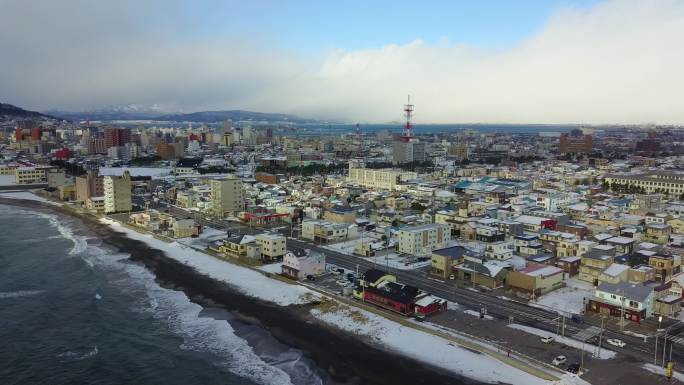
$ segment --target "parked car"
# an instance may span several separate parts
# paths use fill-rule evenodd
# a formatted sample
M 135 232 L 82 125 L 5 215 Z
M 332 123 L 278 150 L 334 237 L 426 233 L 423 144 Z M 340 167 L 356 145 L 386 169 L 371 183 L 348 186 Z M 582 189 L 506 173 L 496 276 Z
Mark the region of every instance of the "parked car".
M 315 281 L 315 276 L 311 275 L 307 275 L 306 278 L 307 280 L 311 281 Z
M 566 370 L 571 373 L 577 374 L 579 372 L 580 368 L 580 364 L 578 363 L 573 363 L 568 366 Z
M 541 338 L 541 342 L 547 344 L 552 343 L 554 341 L 554 337 L 550 336 L 546 336 L 548 337 L 543 337 Z
M 449 277 L 449 279 L 454 280 L 455 279 L 455 275 L 453 274 L 452 273 Z
M 565 364 L 567 361 L 567 357 L 562 355 L 558 356 L 552 361 L 552 365 L 557 366 L 559 366 Z
M 583 317 L 581 315 L 577 314 L 573 314 L 571 318 L 574 323 L 580 324 L 584 323 Z
M 620 347 L 622 347 L 621 348 L 626 346 L 626 343 L 619 339 L 606 339 L 607 343 L 613 346 Z

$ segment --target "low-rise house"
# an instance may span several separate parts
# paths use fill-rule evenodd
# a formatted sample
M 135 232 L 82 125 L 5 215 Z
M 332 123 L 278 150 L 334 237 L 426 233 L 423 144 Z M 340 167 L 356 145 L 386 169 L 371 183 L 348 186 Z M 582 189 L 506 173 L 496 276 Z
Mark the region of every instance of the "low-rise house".
M 590 253 L 590 254 L 581 257 L 581 261 L 578 279 L 591 283 L 596 286 L 598 282 L 599 275 L 612 264 L 614 263 L 614 257 L 607 255 L 594 255 Z
M 606 244 L 610 246 L 614 246 L 616 251 L 616 255 L 625 255 L 630 254 L 633 252 L 635 241 L 635 239 L 631 238 L 623 237 L 613 237 L 606 240 Z
M 542 249 L 543 245 L 539 240 L 539 237 L 535 235 L 520 235 L 514 237 L 514 246 L 516 254 L 523 256 L 528 256 L 535 255 L 539 254 Z
M 491 289 L 502 287 L 506 281 L 506 277 L 509 272 L 510 265 L 499 261 L 489 261 L 473 257 L 465 256 L 462 263 L 452 267 L 456 278 L 463 281 L 472 283 L 474 285 L 482 286 Z
M 577 243 L 577 247 L 576 256 L 580 257 L 587 254 L 588 253 L 596 246 L 598 246 L 598 243 L 593 241 L 587 240 L 582 240 Z
M 616 284 L 604 282 L 595 289 L 593 297 L 589 301 L 587 305 L 587 311 L 618 317 L 623 317 L 637 323 L 652 316 L 654 304 L 654 291 L 652 287 L 641 285 L 621 282 Z
M 347 223 L 334 224 L 326 221 L 316 220 L 304 220 L 302 223 L 302 228 L 301 237 L 322 244 L 326 244 L 338 242 L 356 238 L 357 234 L 357 226 L 354 224 L 345 224 Z
M 562 268 L 566 274 L 570 277 L 572 277 L 579 274 L 580 267 L 581 263 L 581 257 L 577 256 L 570 256 L 568 257 L 562 258 L 558 260 L 558 267 Z
M 85 205 L 87 210 L 98 212 L 104 212 L 105 206 L 105 200 L 104 196 L 99 196 L 95 197 L 90 197 L 86 199 Z
M 431 274 L 443 278 L 449 277 L 453 272 L 452 268 L 462 261 L 468 250 L 461 246 L 454 246 L 435 250 L 432 251 L 431 260 Z
M 336 205 L 324 211 L 323 219 L 330 222 L 335 223 L 354 223 L 357 217 L 356 210 L 350 207 L 341 205 Z
M 598 279 L 599 283 L 607 282 L 615 284 L 622 282 L 627 282 L 629 275 L 629 266 L 621 264 L 613 263 L 607 268 L 599 274 Z
M 677 255 L 656 254 L 649 257 L 649 265 L 655 269 L 655 280 L 661 282 L 665 282 L 673 276 L 681 271 L 681 257 Z
M 661 223 L 652 223 L 646 225 L 644 240 L 655 243 L 660 244 L 665 244 L 669 241 L 672 230 L 671 226 L 667 224 Z
M 517 295 L 529 298 L 535 298 L 559 288 L 563 286 L 563 270 L 558 267 L 540 264 L 528 264 L 527 268 L 517 271 L 509 271 L 506 278 L 506 284 L 507 288 Z
M 305 278 L 308 276 L 315 276 L 323 274 L 325 271 L 325 257 L 322 253 L 312 252 L 310 250 L 298 249 L 294 248 L 287 252 L 283 258 L 282 269 L 282 274 L 293 279 L 300 280 Z
M 257 260 L 261 259 L 261 246 L 257 244 L 254 236 L 248 235 L 243 235 L 223 240 L 222 242 L 215 251 L 221 255 L 227 257 L 239 259 L 248 259 Z
M 628 272 L 628 282 L 633 283 L 642 283 L 655 280 L 655 270 L 653 267 L 646 265 L 638 265 L 630 268 Z
M 561 257 L 573 256 L 577 255 L 578 247 L 578 239 L 564 239 L 559 242 L 556 249 L 556 256 Z
M 485 256 L 490 259 L 503 260 L 507 260 L 513 257 L 513 251 L 514 247 L 513 242 L 509 241 L 502 241 L 486 244 L 485 249 Z

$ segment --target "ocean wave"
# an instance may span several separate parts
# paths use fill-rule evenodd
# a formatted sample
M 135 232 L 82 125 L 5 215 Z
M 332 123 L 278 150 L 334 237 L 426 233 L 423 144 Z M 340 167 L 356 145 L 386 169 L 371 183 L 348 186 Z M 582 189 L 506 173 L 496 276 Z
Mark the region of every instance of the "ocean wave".
M 77 361 L 83 360 L 94 356 L 99 353 L 98 347 L 94 346 L 93 348 L 87 351 L 68 351 L 58 354 L 57 357 L 64 358 Z
M 21 297 L 32 296 L 40 294 L 44 291 L 40 290 L 24 290 L 22 291 L 4 292 L 0 292 L 0 299 L 13 298 L 17 298 Z
M 156 283 L 154 275 L 142 266 L 124 262 L 128 255 L 120 253 L 113 253 L 99 247 L 90 245 L 85 253 L 87 260 L 96 265 L 123 272 L 123 276 L 115 278 L 109 282 L 124 292 L 132 292 L 140 297 L 134 310 L 148 313 L 168 326 L 169 330 L 183 338 L 181 349 L 210 353 L 218 358 L 216 364 L 232 373 L 262 385 L 293 385 L 290 376 L 282 369 L 264 362 L 252 349 L 245 340 L 237 336 L 228 322 L 199 316 L 202 307 L 194 303 L 182 292 L 163 288 Z
M 64 238 L 72 241 L 74 245 L 69 252 L 70 255 L 74 255 L 79 254 L 85 251 L 88 245 L 87 242 L 88 237 L 80 236 L 76 236 L 71 228 L 67 225 L 63 224 L 59 217 L 55 215 L 39 212 L 33 211 L 29 211 L 31 214 L 47 219 L 52 227 L 54 227 L 60 234 Z

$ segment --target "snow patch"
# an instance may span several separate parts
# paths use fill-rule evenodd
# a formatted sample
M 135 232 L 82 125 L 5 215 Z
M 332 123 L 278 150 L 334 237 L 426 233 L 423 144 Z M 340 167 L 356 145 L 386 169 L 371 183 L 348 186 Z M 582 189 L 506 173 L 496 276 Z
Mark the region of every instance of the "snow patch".
M 565 345 L 571 347 L 593 354 L 596 358 L 603 359 L 611 359 L 616 356 L 616 352 L 610 350 L 605 348 L 601 348 L 599 353 L 597 346 L 587 343 L 583 343 L 580 341 L 567 337 L 562 336 L 543 330 L 519 324 L 509 324 L 508 327 L 541 337 L 553 337 L 555 341 Z

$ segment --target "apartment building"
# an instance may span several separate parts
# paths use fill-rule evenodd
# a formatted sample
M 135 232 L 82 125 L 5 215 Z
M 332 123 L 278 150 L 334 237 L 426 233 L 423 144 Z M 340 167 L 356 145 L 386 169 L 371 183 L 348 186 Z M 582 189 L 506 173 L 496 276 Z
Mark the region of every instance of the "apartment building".
M 19 167 L 15 169 L 15 184 L 36 184 L 47 183 L 47 172 L 48 168 L 36 167 Z
M 598 255 L 590 253 L 581 257 L 580 269 L 578 279 L 597 285 L 598 280 L 601 273 L 614 263 L 614 257 L 609 255 Z
M 371 169 L 360 167 L 356 167 L 350 163 L 348 180 L 349 182 L 358 184 L 366 187 L 391 190 L 394 190 L 401 181 L 415 179 L 418 175 L 414 172 L 408 172 L 400 170 L 390 169 Z
M 245 210 L 245 193 L 243 183 L 234 176 L 226 179 L 220 179 L 210 180 L 212 212 L 216 217 L 222 218 L 227 214 L 233 215 Z
M 304 220 L 302 223 L 301 237 L 322 244 L 326 244 L 343 241 L 356 238 L 358 232 L 355 224 L 340 223 L 336 224 L 321 220 Z
M 261 255 L 264 260 L 277 260 L 282 258 L 287 252 L 286 239 L 285 237 L 277 234 L 260 234 L 255 237 L 256 242 L 261 248 Z
M 105 213 L 111 213 L 131 211 L 132 210 L 131 189 L 131 179 L 129 171 L 124 171 L 123 175 L 119 176 L 105 176 L 103 181 L 104 193 L 104 209 Z
M 433 250 L 446 247 L 451 239 L 451 232 L 449 226 L 442 224 L 428 224 L 419 226 L 404 228 L 399 230 L 398 237 L 399 238 L 398 247 L 398 252 L 414 255 L 429 255 Z
M 90 171 L 86 174 L 75 178 L 76 192 L 76 200 L 85 203 L 89 198 L 96 197 L 104 197 L 104 178 L 98 175 L 97 172 Z
M 680 173 L 665 171 L 658 171 L 649 173 L 633 174 L 610 174 L 605 176 L 604 181 L 610 186 L 619 185 L 640 187 L 647 193 L 661 192 L 667 194 L 680 196 L 684 191 L 684 174 Z

